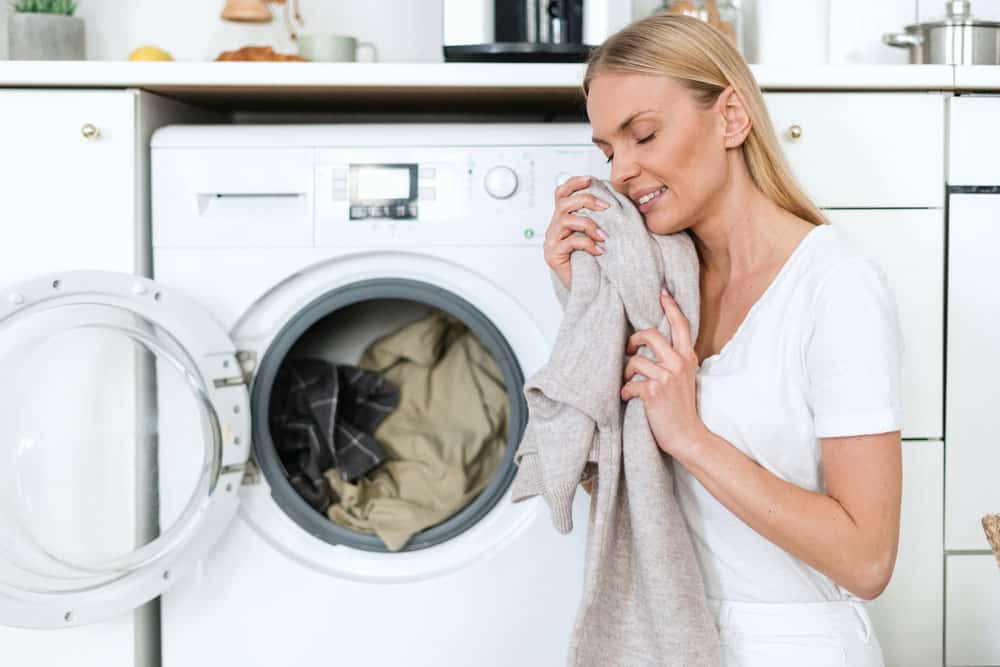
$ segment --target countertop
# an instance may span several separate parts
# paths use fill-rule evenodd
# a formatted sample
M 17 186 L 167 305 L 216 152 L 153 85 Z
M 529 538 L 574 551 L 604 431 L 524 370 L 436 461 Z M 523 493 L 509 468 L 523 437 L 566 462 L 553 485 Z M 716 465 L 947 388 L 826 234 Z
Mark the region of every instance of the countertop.
M 581 107 L 580 83 L 585 68 L 582 64 L 389 63 L 149 62 L 75 61 L 71 62 L 0 61 L 0 88 L 44 87 L 49 88 L 138 88 L 210 107 L 229 108 L 260 108 L 296 106 L 306 108 L 356 107 L 363 105 L 412 107 L 418 105 L 498 108 L 498 104 L 516 107 L 544 105 L 555 110 Z M 794 66 L 752 65 L 752 70 L 764 91 L 875 91 L 951 91 L 960 87 L 977 90 L 1000 89 L 1000 67 L 957 67 L 946 65 L 850 65 Z

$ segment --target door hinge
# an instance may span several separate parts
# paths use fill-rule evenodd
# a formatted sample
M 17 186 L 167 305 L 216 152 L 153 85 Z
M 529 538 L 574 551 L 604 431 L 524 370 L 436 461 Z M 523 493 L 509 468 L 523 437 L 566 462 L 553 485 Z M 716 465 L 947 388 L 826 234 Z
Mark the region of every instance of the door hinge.
M 252 485 L 260 483 L 261 472 L 259 467 L 251 455 L 245 463 L 241 485 Z

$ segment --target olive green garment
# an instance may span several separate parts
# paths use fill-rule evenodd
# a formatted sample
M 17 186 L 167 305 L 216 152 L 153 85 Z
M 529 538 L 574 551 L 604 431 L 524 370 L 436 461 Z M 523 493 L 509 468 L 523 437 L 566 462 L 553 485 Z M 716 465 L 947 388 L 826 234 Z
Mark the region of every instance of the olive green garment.
M 490 354 L 461 321 L 438 311 L 373 342 L 361 357 L 358 367 L 380 374 L 400 388 L 401 396 L 398 408 L 380 424 L 374 435 L 388 451 L 388 458 L 379 468 L 349 484 L 332 470 L 325 474 L 340 500 L 328 509 L 329 518 L 346 528 L 380 536 L 391 551 L 402 549 L 413 534 L 447 519 L 473 500 L 492 479 L 505 453 L 508 417 L 508 398 L 501 373 Z

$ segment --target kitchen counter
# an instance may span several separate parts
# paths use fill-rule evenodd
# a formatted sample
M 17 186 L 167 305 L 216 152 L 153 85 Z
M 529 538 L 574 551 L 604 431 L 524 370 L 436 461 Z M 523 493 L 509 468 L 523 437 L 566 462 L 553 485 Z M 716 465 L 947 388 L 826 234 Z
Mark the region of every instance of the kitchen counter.
M 355 108 L 361 105 L 408 108 L 416 106 L 447 108 L 511 108 L 544 106 L 554 111 L 581 108 L 580 85 L 585 67 L 581 64 L 386 63 L 310 63 L 120 62 L 103 61 L 69 62 L 0 61 L 0 87 L 89 88 L 138 88 L 204 106 L 225 109 L 248 108 L 325 108 Z M 763 90 L 951 90 L 955 88 L 956 68 L 948 65 L 851 65 L 795 66 L 753 65 L 753 71 Z M 962 71 L 975 69 L 978 85 L 1000 88 L 1000 68 L 957 68 Z
M 960 66 L 955 68 L 955 89 L 959 91 L 1000 91 L 1000 66 L 976 65 L 978 66 Z

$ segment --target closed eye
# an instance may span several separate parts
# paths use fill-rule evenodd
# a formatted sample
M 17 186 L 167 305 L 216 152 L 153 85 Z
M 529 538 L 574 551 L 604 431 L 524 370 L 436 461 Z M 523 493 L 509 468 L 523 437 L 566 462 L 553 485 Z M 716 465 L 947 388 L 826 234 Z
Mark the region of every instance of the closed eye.
M 643 144 L 648 142 L 655 138 L 656 134 L 655 132 L 641 139 L 637 140 L 636 144 Z M 607 158 L 606 163 L 610 163 L 613 158 L 613 154 Z

